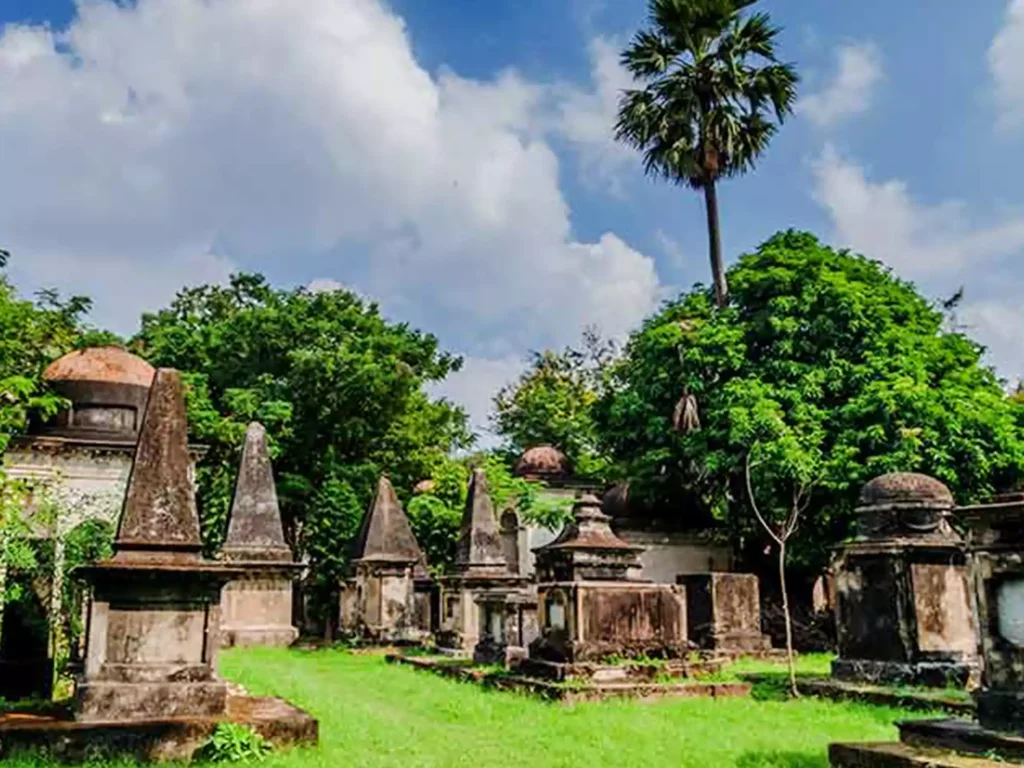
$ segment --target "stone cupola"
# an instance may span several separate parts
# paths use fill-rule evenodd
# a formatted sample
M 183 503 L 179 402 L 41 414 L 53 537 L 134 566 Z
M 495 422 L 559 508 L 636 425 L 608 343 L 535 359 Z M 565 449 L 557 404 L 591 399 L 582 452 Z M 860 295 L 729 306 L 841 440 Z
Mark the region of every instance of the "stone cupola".
M 138 438 L 150 388 L 154 379 L 155 369 L 144 360 L 118 347 L 102 346 L 75 350 L 54 361 L 44 370 L 43 379 L 53 390 L 70 401 L 70 407 L 62 411 L 51 421 L 34 427 L 36 434 L 116 442 L 134 443 Z
M 938 538 L 958 540 L 958 536 L 949 525 L 948 516 L 955 504 L 952 493 L 941 481 L 927 475 L 907 472 L 896 472 L 879 476 L 866 483 L 861 490 L 856 511 L 858 515 L 857 534 L 859 538 L 887 538 L 893 536 L 904 536 Z
M 640 568 L 639 555 L 645 548 L 632 545 L 618 537 L 610 527 L 611 518 L 602 511 L 601 501 L 593 494 L 586 494 L 575 503 L 573 509 L 573 518 L 553 541 L 535 550 L 539 581 L 570 581 L 593 580 L 609 581 L 630 580 L 630 570 Z

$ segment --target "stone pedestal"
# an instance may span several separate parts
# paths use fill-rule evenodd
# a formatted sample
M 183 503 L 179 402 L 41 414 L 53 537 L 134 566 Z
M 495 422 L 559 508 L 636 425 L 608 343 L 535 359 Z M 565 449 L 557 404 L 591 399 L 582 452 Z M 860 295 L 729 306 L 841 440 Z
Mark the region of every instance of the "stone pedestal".
M 746 653 L 770 650 L 770 637 L 761 633 L 761 621 L 758 577 L 752 574 L 710 572 L 695 574 L 682 574 L 677 577 L 677 583 L 685 588 L 689 640 L 701 648 L 726 653 Z
M 87 654 L 84 677 L 76 691 L 77 719 L 84 722 L 223 715 L 227 698 L 227 684 L 215 676 L 215 662 L 219 641 L 220 588 L 238 572 L 219 566 L 199 567 L 109 563 L 86 570 L 94 588 L 87 632 Z
M 539 585 L 539 622 L 543 632 L 530 647 L 530 657 L 548 661 L 570 663 L 601 660 L 610 656 L 627 656 L 677 657 L 685 655 L 690 646 L 687 641 L 685 597 L 682 588 L 672 585 L 647 584 L 639 582 L 593 581 L 589 582 L 553 582 Z
M 976 633 L 969 595 L 965 546 L 946 519 L 953 502 L 949 490 L 935 479 L 911 473 L 895 473 L 874 479 L 863 488 L 858 511 L 860 518 L 857 538 L 843 546 L 835 562 L 836 620 L 839 657 L 832 666 L 832 676 L 841 681 L 895 685 L 964 686 L 977 674 Z
M 293 578 L 300 565 L 275 565 L 271 563 L 231 562 L 233 566 L 243 569 L 242 575 L 227 584 L 221 595 L 221 642 L 224 647 L 261 645 L 274 646 L 289 646 L 298 638 L 298 630 L 292 623 Z

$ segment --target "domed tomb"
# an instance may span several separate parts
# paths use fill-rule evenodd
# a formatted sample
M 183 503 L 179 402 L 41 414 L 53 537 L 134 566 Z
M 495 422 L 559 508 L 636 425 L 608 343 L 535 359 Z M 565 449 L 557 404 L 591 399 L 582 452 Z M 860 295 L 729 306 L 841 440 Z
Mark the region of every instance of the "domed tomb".
M 514 470 L 515 476 L 537 480 L 564 479 L 571 476 L 571 465 L 565 454 L 557 448 L 548 444 L 529 447 L 521 456 L 517 462 Z
M 951 491 L 939 480 L 924 474 L 907 472 L 893 472 L 876 477 L 864 485 L 860 493 L 856 510 L 858 514 L 858 532 L 859 536 L 874 537 L 893 535 L 917 535 L 932 534 L 957 537 L 948 524 L 947 517 L 955 503 Z
M 977 674 L 975 627 L 969 596 L 965 544 L 947 521 L 955 502 L 949 489 L 936 478 L 917 473 L 897 472 L 876 477 L 863 486 L 857 503 L 857 536 L 840 547 L 834 563 L 836 591 L 836 621 L 839 656 L 832 664 L 833 677 L 846 681 L 898 685 L 963 686 Z
M 34 431 L 38 434 L 89 439 L 137 442 L 140 427 L 155 369 L 144 360 L 118 347 L 104 346 L 75 350 L 54 361 L 44 372 L 44 380 L 58 393 L 70 401 L 70 407 L 62 411 L 50 422 L 40 425 Z

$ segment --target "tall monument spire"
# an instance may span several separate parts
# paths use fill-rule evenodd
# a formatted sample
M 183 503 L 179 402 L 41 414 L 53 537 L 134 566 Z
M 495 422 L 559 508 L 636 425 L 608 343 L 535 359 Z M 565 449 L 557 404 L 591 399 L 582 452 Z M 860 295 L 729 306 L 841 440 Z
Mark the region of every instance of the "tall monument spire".
M 477 571 L 495 572 L 500 575 L 510 575 L 501 544 L 492 501 L 490 497 L 485 472 L 478 468 L 473 470 L 456 549 L 456 569 L 461 572 L 470 573 Z
M 201 547 L 200 529 L 190 468 L 184 386 L 178 371 L 171 369 L 158 369 L 150 393 L 131 472 L 114 548 L 118 559 L 151 559 L 155 556 L 175 555 L 179 558 L 198 558 Z
M 291 552 L 284 537 L 275 484 L 266 439 L 266 431 L 262 424 L 254 422 L 248 426 L 230 512 L 228 530 L 223 549 L 225 556 L 229 559 L 272 559 L 291 560 Z

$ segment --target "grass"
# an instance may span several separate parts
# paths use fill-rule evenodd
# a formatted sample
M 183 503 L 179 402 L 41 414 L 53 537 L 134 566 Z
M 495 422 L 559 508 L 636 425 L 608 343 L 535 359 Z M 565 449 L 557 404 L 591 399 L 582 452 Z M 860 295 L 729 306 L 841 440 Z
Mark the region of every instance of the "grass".
M 272 753 L 261 765 L 273 768 L 356 766 L 363 768 L 477 768 L 501 765 L 527 765 L 531 768 L 647 768 L 654 765 L 754 768 L 827 768 L 826 747 L 832 741 L 895 740 L 893 721 L 912 713 L 856 703 L 839 703 L 807 698 L 796 701 L 728 699 L 664 700 L 646 703 L 615 701 L 566 707 L 515 694 L 490 691 L 402 666 L 388 665 L 381 656 L 353 654 L 342 650 L 292 651 L 277 649 L 251 649 L 226 651 L 220 660 L 223 674 L 258 695 L 282 695 L 320 718 L 320 747 Z M 5 768 L 40 768 L 47 764 L 29 755 L 5 761 Z M 736 665 L 749 671 L 766 671 L 764 663 L 742 662 Z M 803 657 L 801 664 L 806 668 L 818 663 L 813 657 Z

